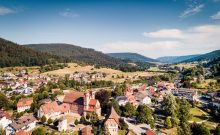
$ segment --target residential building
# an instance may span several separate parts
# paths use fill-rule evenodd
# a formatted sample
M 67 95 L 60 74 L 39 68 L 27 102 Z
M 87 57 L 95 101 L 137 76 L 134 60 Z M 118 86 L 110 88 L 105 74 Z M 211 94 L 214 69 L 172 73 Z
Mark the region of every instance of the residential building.
M 180 98 L 184 98 L 188 100 L 189 101 L 196 101 L 197 99 L 197 90 L 195 89 L 179 88 L 177 89 L 172 89 L 171 91 L 173 95 L 179 97 Z
M 144 133 L 144 135 L 155 135 L 157 134 L 153 131 L 149 129 L 145 131 L 147 132 Z
M 23 112 L 29 110 L 31 107 L 32 102 L 33 104 L 33 98 L 22 98 L 18 101 L 17 106 L 17 112 Z
M 6 111 L 0 110 L 0 128 L 5 129 L 8 125 L 9 124 L 12 122 L 10 116 Z
M 45 116 L 48 120 L 49 118 L 54 119 L 59 118 L 61 114 L 66 114 L 70 113 L 70 108 L 69 104 L 64 103 L 60 104 L 59 105 L 56 101 L 52 101 L 54 102 L 44 104 L 40 106 L 39 110 L 38 111 L 38 118 L 42 118 L 40 117 Z
M 116 97 L 116 99 L 117 103 L 118 101 L 119 106 L 123 106 L 127 104 L 128 102 L 128 98 L 125 96 L 120 96 Z
M 136 100 L 139 104 L 140 105 L 150 105 L 151 103 L 151 99 L 146 93 L 142 92 L 135 92 L 134 95 Z
M 61 118 L 59 121 L 58 127 L 58 131 L 63 132 L 65 132 L 67 129 L 68 128 L 67 119 L 65 119 Z
M 35 117 L 32 115 L 27 115 L 29 116 L 24 116 L 15 121 L 14 121 L 6 127 L 6 135 L 16 134 L 18 132 L 22 130 L 26 132 L 33 130 L 36 126 L 36 121 L 37 121 Z
M 116 112 L 114 108 L 112 106 L 110 114 L 106 117 L 104 124 L 107 132 L 111 135 L 118 135 L 118 128 L 120 124 L 119 121 L 120 117 L 119 116 Z

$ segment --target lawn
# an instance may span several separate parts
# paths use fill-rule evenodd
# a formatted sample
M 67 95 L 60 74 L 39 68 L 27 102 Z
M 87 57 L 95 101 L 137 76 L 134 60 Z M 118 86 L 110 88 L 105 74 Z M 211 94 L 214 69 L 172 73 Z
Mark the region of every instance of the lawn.
M 191 108 L 190 111 L 191 116 L 192 114 L 192 118 L 189 120 L 195 122 L 200 122 L 207 119 L 206 115 L 207 117 L 208 115 L 208 114 L 200 109 L 196 107 L 195 108 Z
M 118 135 L 126 135 L 126 130 L 118 130 Z
M 126 135 L 126 130 L 118 130 L 118 135 Z M 130 135 L 136 135 L 133 130 L 130 130 Z

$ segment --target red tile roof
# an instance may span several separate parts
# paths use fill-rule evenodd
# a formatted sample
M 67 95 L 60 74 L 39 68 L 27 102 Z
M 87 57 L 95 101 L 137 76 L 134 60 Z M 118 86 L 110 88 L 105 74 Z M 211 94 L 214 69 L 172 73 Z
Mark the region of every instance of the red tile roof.
M 19 100 L 17 104 L 17 107 L 32 106 L 31 105 L 33 102 L 33 98 L 23 98 Z
M 83 99 L 84 97 L 84 92 L 72 92 L 65 94 L 64 101 L 62 102 L 67 103 L 71 103 L 69 104 L 75 103 L 81 105 L 83 105 L 84 101 Z
M 7 119 L 11 119 L 11 118 L 8 112 L 1 110 L 0 111 L 0 118 L 6 117 Z
M 157 135 L 151 130 L 147 130 L 145 133 L 145 135 Z
M 95 99 L 90 99 L 89 105 L 95 106 L 97 102 L 97 100 Z
M 107 118 L 108 121 L 108 119 L 112 120 L 110 119 L 114 120 L 115 120 L 115 121 L 119 126 L 119 119 L 120 117 L 119 116 L 113 107 L 111 108 L 111 112 Z
M 15 135 L 31 135 L 31 133 L 30 132 L 26 132 L 22 130 L 18 131 L 20 132 L 15 133 Z
M 42 105 L 41 107 L 44 113 L 46 114 L 50 112 L 59 112 L 59 111 L 63 113 L 69 111 L 70 109 L 70 108 L 69 104 L 64 103 L 60 105 L 57 105 L 59 104 L 55 101 L 53 101 L 53 102 Z

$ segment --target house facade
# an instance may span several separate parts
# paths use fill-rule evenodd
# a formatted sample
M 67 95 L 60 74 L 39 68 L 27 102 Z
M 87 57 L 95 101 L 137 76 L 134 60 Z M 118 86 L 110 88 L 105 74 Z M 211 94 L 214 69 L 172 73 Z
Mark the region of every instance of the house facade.
M 54 102 L 44 104 L 40 106 L 39 110 L 38 111 L 38 115 L 37 113 L 38 118 L 40 118 L 44 116 L 48 119 L 50 118 L 53 119 L 59 118 L 61 114 L 66 114 L 70 113 L 70 108 L 69 104 L 63 103 L 64 104 L 59 104 L 55 101 L 52 101 Z
M 6 127 L 6 135 L 16 134 L 18 132 L 22 130 L 25 131 L 29 131 L 33 130 L 36 126 L 36 122 L 37 120 L 33 115 L 29 115 L 27 116 L 21 117 L 21 118 L 15 121 L 14 121 Z
M 1 110 L 0 113 L 0 128 L 4 129 L 11 123 L 12 123 L 11 119 L 8 113 L 4 111 Z
M 90 113 L 94 112 L 99 116 L 101 116 L 101 109 L 99 101 L 95 99 L 95 91 L 89 91 L 87 92 L 72 92 L 66 93 L 65 97 L 64 98 L 63 103 L 69 104 L 71 113 L 75 113 L 81 115 L 88 113 Z
M 111 111 L 110 113 L 105 120 L 104 124 L 107 132 L 111 135 L 118 135 L 118 128 L 120 123 L 119 122 L 120 117 L 119 116 L 116 112 L 114 108 L 112 106 Z
M 17 104 L 17 112 L 23 112 L 30 109 L 31 107 L 32 102 L 33 104 L 33 98 L 23 98 L 19 100 Z
M 65 132 L 67 129 L 68 128 L 67 119 L 60 119 L 59 122 L 58 127 L 58 131 L 63 132 Z

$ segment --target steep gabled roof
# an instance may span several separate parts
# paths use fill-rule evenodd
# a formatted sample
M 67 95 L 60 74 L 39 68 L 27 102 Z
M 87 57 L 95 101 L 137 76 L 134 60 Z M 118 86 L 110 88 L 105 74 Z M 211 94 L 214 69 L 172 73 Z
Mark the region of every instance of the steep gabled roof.
M 59 104 L 55 101 L 54 101 L 50 103 L 48 103 L 41 105 L 42 110 L 45 114 L 53 112 L 63 112 L 61 113 L 66 112 L 70 110 L 70 108 L 69 104 L 64 103 L 60 105 L 57 105 Z
M 30 106 L 33 102 L 33 98 L 22 98 L 18 101 L 17 106 L 17 107 Z
M 120 117 L 115 110 L 113 106 L 111 109 L 111 111 L 106 120 L 112 119 L 113 120 L 119 125 L 120 124 L 119 121 Z
M 65 96 L 63 102 L 66 103 L 71 103 L 69 104 L 75 103 L 81 105 L 83 105 L 84 99 L 84 92 L 72 92 L 65 94 Z

